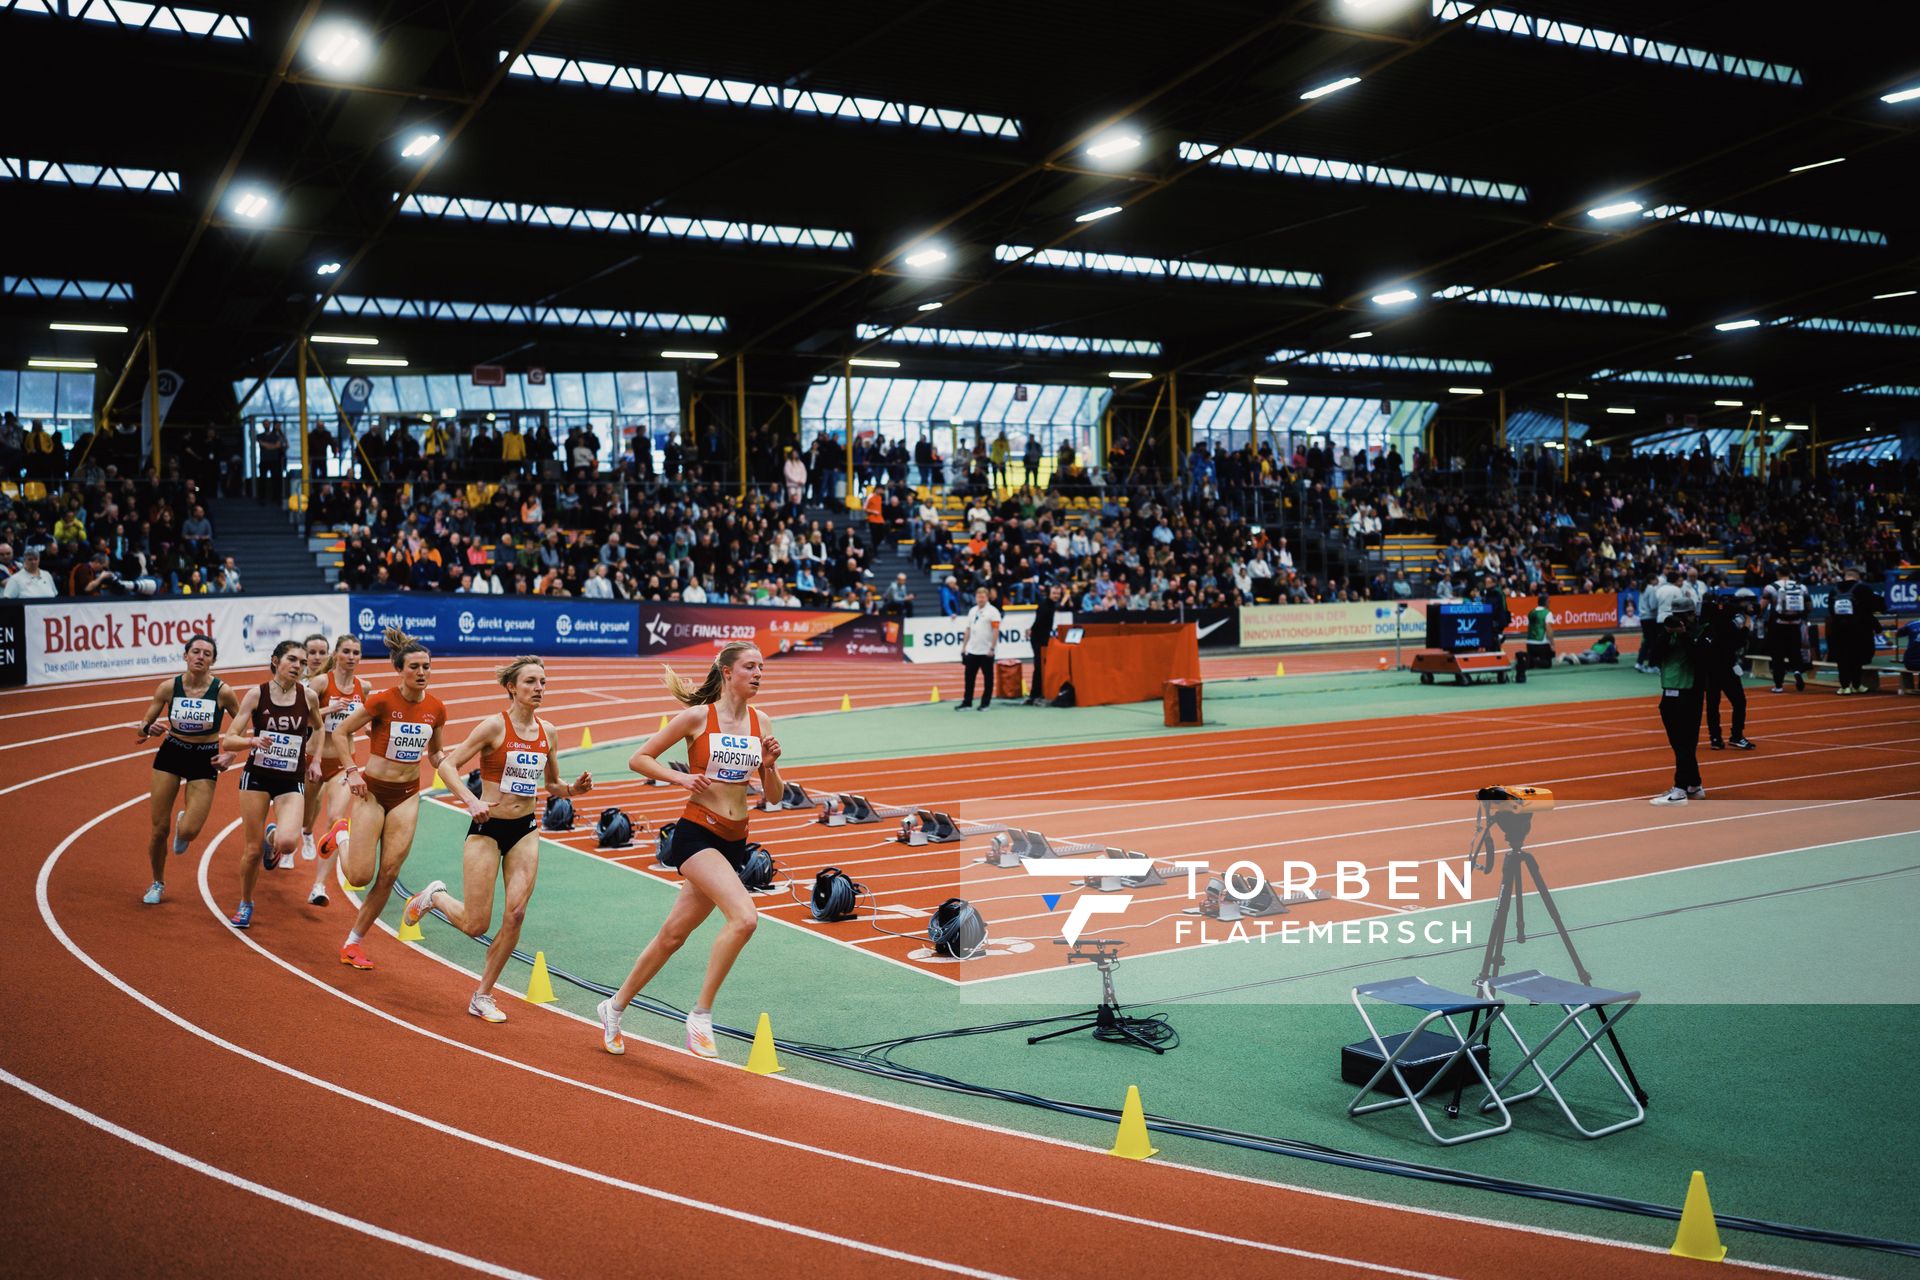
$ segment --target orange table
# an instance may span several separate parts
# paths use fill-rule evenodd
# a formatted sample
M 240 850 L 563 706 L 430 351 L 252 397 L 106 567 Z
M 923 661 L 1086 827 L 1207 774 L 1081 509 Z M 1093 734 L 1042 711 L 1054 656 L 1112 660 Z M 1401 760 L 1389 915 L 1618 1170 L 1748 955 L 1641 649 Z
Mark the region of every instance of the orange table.
M 1200 679 L 1197 624 L 1113 623 L 1079 626 L 1084 635 L 1079 644 L 1066 644 L 1063 638 L 1069 627 L 1059 627 L 1047 651 L 1042 694 L 1048 701 L 1057 695 L 1062 684 L 1071 681 L 1075 690 L 1075 706 L 1160 700 L 1166 679 Z

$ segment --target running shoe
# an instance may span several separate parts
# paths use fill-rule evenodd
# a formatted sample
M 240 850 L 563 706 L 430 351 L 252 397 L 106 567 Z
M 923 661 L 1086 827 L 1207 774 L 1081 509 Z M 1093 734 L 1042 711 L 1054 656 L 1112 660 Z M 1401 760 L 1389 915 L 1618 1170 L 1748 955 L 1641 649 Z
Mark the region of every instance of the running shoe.
M 408 899 L 403 910 L 402 921 L 404 925 L 417 925 L 420 919 L 430 908 L 433 894 L 444 890 L 446 886 L 443 881 L 437 879 L 430 882 L 420 891 Z
M 470 999 L 468 1010 L 470 1014 L 490 1023 L 504 1023 L 507 1019 L 506 1015 L 499 1010 L 491 993 L 475 993 Z
M 359 943 L 351 943 L 343 946 L 340 952 L 340 963 L 361 970 L 370 970 L 375 967 Z
M 1794 677 L 1797 692 L 1804 692 L 1806 685 L 1804 673 L 1795 671 Z
M 1842 685 L 1837 690 L 1837 696 L 1845 696 L 1853 694 L 1856 690 L 1851 686 Z
M 162 881 L 154 881 L 143 896 L 142 900 L 144 905 L 157 905 L 162 901 L 164 886 Z
M 1776 685 L 1767 690 L 1772 694 L 1781 694 L 1785 691 L 1783 686 Z
M 301 858 L 306 861 L 313 861 L 316 857 L 316 850 L 315 839 L 311 832 L 302 832 Z
M 1716 737 L 1710 739 L 1709 745 L 1711 749 L 1717 751 L 1726 749 L 1724 741 Z
M 324 907 L 329 905 L 330 898 L 324 884 L 317 883 L 310 889 L 309 898 L 310 905 Z
M 710 1011 L 690 1013 L 686 1024 L 687 1029 L 686 1042 L 688 1051 L 702 1058 L 715 1059 L 719 1057 L 712 1030 L 712 1015 Z
M 347 820 L 341 819 L 335 821 L 317 842 L 317 851 L 320 857 L 333 857 L 337 853 L 345 852 L 348 826 Z
M 608 1054 L 623 1055 L 625 1051 L 624 1041 L 621 1031 L 621 1015 L 613 1008 L 613 1002 L 610 998 L 601 1002 L 596 1006 L 603 1032 L 603 1046 Z
M 184 821 L 185 813 L 184 809 L 179 811 L 175 815 L 171 840 L 171 851 L 176 857 L 186 852 L 190 842 L 180 836 L 179 829 Z
M 1704 800 L 1707 795 L 1704 786 L 1694 786 L 1686 789 L 1686 795 L 1689 800 Z
M 1731 739 L 1729 745 L 1736 749 L 1750 751 L 1757 749 L 1757 744 L 1743 736 Z
M 262 855 L 265 868 L 269 870 L 275 869 L 279 862 L 279 856 L 276 852 L 274 838 L 277 827 L 277 823 L 269 822 L 266 826 L 263 840 Z
M 1687 803 L 1689 798 L 1689 791 L 1676 787 L 1661 796 L 1653 798 L 1650 803 L 1656 806 L 1683 805 Z
M 253 920 L 254 910 L 254 904 L 250 901 L 241 901 L 235 912 L 230 918 L 230 923 L 237 929 L 249 929 Z

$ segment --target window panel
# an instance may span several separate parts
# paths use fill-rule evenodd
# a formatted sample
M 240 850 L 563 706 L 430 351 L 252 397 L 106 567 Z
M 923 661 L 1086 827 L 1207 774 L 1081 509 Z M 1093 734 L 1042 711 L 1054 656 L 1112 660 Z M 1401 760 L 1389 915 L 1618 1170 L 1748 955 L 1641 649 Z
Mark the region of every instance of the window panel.
M 549 379 L 555 389 L 555 402 L 560 409 L 586 409 L 584 380 L 579 372 L 549 373 Z
M 400 411 L 409 414 L 416 414 L 430 411 L 429 395 L 426 378 L 418 375 L 395 376 L 395 382 Z
M 40 371 L 22 371 L 19 375 L 18 399 L 20 407 L 18 412 L 21 419 L 53 417 L 57 404 L 57 378 L 55 373 Z
M 620 407 L 613 374 L 603 372 L 590 372 L 583 374 L 587 407 L 594 410 L 615 411 Z

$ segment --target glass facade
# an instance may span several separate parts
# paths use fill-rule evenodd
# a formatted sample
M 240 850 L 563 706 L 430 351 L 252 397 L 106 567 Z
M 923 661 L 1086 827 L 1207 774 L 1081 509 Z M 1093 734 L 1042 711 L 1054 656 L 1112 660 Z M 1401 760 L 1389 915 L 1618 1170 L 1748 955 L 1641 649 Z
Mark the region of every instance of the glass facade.
M 26 430 L 36 420 L 43 422 L 49 431 L 62 436 L 68 444 L 87 430 L 93 414 L 97 375 L 93 372 L 60 372 L 41 370 L 0 370 L 0 412 L 14 412 Z
M 1071 442 L 1084 460 L 1097 447 L 1099 424 L 1112 396 L 1111 387 L 922 379 L 853 378 L 853 428 L 856 438 L 875 434 L 888 440 L 902 439 L 910 450 L 925 437 L 949 460 L 970 450 L 977 431 L 990 443 L 1004 429 L 1015 460 L 1022 454 L 1029 438 L 1038 440 L 1045 454 L 1041 483 L 1051 474 L 1053 454 L 1062 442 Z M 846 392 L 843 378 L 817 378 L 806 392 L 801 408 L 801 440 L 803 447 L 819 434 L 844 437 L 846 425 Z
M 1262 394 L 1256 398 L 1245 392 L 1221 392 L 1208 395 L 1193 412 L 1192 435 L 1196 442 L 1218 443 L 1232 449 L 1246 446 L 1251 432 L 1257 444 L 1272 444 L 1277 452 L 1291 453 L 1294 444 L 1328 440 L 1355 450 L 1395 446 L 1410 463 L 1412 450 L 1422 444 L 1426 427 L 1438 410 L 1433 402 Z

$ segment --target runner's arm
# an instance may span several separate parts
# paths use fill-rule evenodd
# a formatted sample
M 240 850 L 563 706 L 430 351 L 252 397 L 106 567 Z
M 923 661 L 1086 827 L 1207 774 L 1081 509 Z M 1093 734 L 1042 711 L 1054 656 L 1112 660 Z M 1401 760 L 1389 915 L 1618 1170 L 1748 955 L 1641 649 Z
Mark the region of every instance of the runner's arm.
M 257 736 L 249 732 L 242 732 L 243 727 L 251 729 L 250 718 L 257 704 L 259 690 L 257 686 L 250 689 L 240 699 L 239 704 L 228 727 L 229 732 L 221 734 L 220 746 L 229 751 L 245 751 L 258 745 Z
M 660 762 L 659 756 L 692 736 L 705 722 L 705 707 L 689 707 L 676 714 L 665 727 L 654 734 L 633 753 L 628 762 L 630 770 L 652 780 L 683 787 L 696 795 L 705 790 L 710 781 L 703 776 L 684 773 Z
M 156 725 L 161 719 L 161 713 L 167 708 L 171 685 L 171 679 L 160 682 L 137 728 L 138 740 L 143 741 L 154 735 Z

